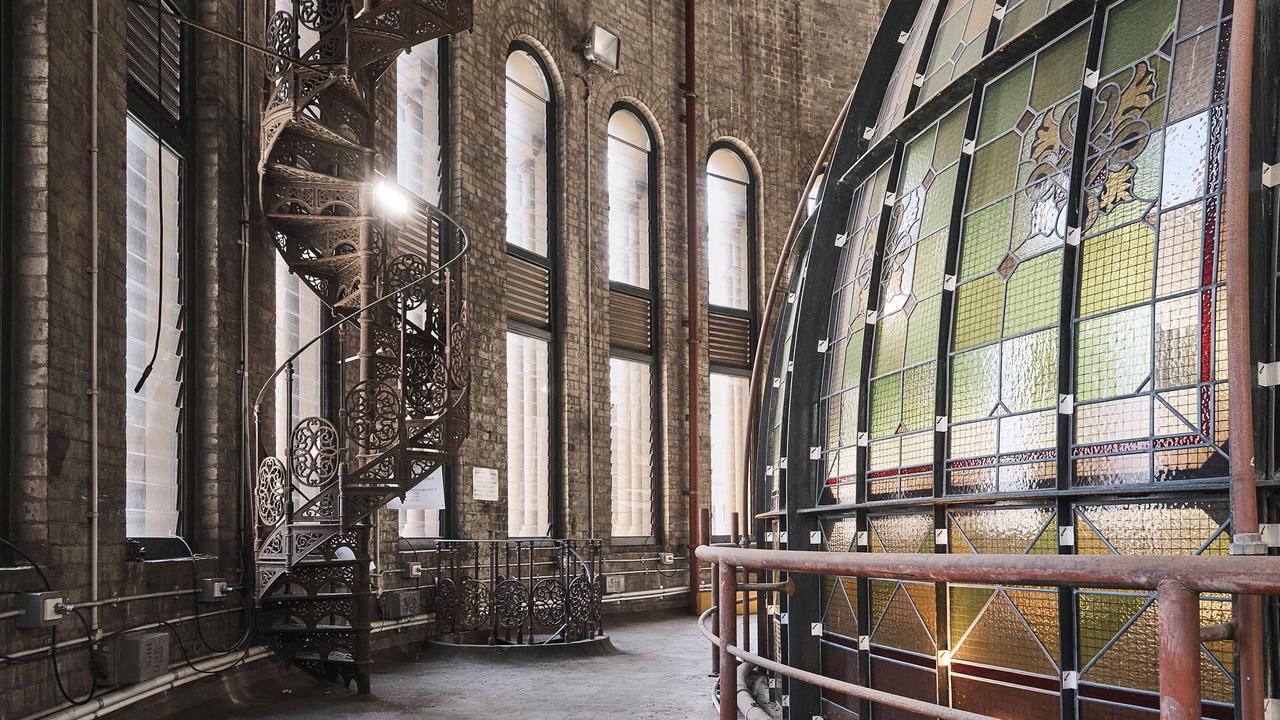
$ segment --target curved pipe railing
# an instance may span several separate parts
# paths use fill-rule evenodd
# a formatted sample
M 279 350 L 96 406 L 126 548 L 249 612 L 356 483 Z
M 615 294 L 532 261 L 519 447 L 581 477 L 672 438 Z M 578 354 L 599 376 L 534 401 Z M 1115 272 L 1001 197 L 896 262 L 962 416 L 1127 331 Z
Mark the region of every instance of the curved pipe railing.
M 745 549 L 703 545 L 696 550 L 697 558 L 718 568 L 717 605 L 701 616 L 699 627 L 719 649 L 721 720 L 737 720 L 735 658 L 787 677 L 821 688 L 926 716 L 955 720 L 990 720 L 994 718 L 854 685 L 779 663 L 741 649 L 729 641 L 736 635 L 737 568 L 818 575 L 915 581 L 1101 588 L 1156 591 L 1159 626 L 1159 687 L 1161 720 L 1188 720 L 1201 717 L 1199 593 L 1232 593 L 1243 597 L 1280 594 L 1280 557 L 1256 556 L 1207 557 L 1051 555 L 962 555 L 850 553 Z M 1237 625 L 1236 638 L 1263 633 L 1260 626 Z M 713 613 L 717 615 L 719 635 L 712 635 L 704 623 Z M 1256 689 L 1245 686 L 1262 678 L 1240 678 L 1242 697 Z

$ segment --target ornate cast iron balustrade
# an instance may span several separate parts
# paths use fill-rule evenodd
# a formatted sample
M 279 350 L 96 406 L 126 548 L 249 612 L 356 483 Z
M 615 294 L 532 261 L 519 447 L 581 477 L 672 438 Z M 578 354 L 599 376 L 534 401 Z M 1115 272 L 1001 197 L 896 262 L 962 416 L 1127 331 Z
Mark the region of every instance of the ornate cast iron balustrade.
M 452 218 L 375 174 L 374 87 L 399 54 L 421 43 L 471 27 L 471 0 L 278 0 L 267 26 L 268 43 L 275 52 L 300 62 L 269 61 L 260 158 L 260 203 L 271 237 L 292 272 L 330 309 L 337 321 L 275 370 L 254 404 L 254 439 L 259 461 L 254 490 L 256 513 L 256 593 L 264 612 L 263 638 L 278 654 L 321 677 L 355 679 L 361 692 L 367 692 L 371 611 L 368 548 L 372 514 L 447 462 L 469 432 L 469 371 L 461 274 L 467 236 Z M 317 345 L 336 358 L 332 382 L 340 390 L 325 417 L 294 418 L 293 387 L 296 358 Z M 264 402 L 279 388 L 285 401 L 273 414 L 288 420 L 283 438 L 263 432 Z
M 599 539 L 581 542 L 566 540 L 437 541 L 436 596 L 436 632 L 452 642 L 490 645 L 571 643 L 603 636 L 600 608 L 602 595 L 601 546 Z

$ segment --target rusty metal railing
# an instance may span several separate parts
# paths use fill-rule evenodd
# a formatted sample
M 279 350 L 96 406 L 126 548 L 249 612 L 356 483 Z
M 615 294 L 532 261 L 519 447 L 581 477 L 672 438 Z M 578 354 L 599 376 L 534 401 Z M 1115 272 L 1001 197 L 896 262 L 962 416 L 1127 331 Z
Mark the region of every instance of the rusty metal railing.
M 1201 718 L 1199 593 L 1228 593 L 1245 596 L 1280 594 L 1280 557 L 1252 556 L 1215 557 L 1085 556 L 883 554 L 764 550 L 702 545 L 695 551 L 699 561 L 713 564 L 717 574 L 716 604 L 701 616 L 698 623 L 704 635 L 719 649 L 720 720 L 737 720 L 736 660 L 830 691 L 942 720 L 996 720 L 988 716 L 876 690 L 799 669 L 760 656 L 734 644 L 739 587 L 737 569 L 821 575 L 915 581 L 1077 587 L 1156 591 L 1159 626 L 1159 687 L 1161 720 L 1189 720 Z M 1262 633 L 1262 627 L 1235 627 L 1236 638 Z M 708 618 L 717 615 L 718 634 L 706 627 Z M 1262 681 L 1241 677 L 1241 684 Z

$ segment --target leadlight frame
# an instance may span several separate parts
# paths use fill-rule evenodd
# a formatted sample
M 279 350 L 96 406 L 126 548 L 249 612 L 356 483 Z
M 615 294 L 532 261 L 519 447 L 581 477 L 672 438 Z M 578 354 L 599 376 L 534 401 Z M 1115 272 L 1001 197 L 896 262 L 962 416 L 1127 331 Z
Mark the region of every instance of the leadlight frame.
M 1052 11 L 1029 29 L 1011 39 L 997 54 L 989 46 L 984 58 L 930 99 L 916 107 L 913 96 L 903 120 L 867 149 L 867 138 L 874 136 L 865 110 L 859 115 L 859 108 L 869 106 L 873 116 L 878 108 L 876 97 L 883 89 L 883 60 L 877 53 L 897 42 L 904 16 L 909 23 L 919 3 L 909 2 L 892 3 L 861 79 L 850 118 L 847 122 L 836 155 L 845 154 L 847 164 L 833 163 L 834 168 L 847 168 L 840 184 L 845 194 L 887 160 L 896 165 L 903 145 L 942 116 L 946 109 L 967 98 L 978 99 L 985 83 L 1029 57 L 1045 40 L 1065 34 L 1066 29 L 1091 19 L 1087 67 L 1098 67 L 1106 10 L 1119 3 L 1073 0 Z M 859 532 L 868 530 L 864 519 L 873 511 L 934 508 L 936 531 L 945 531 L 946 515 L 951 507 L 980 506 L 994 502 L 1045 503 L 1055 509 L 1059 531 L 1072 527 L 1077 498 L 1103 498 L 1115 503 L 1139 495 L 1175 502 L 1216 490 L 1220 496 L 1225 488 L 1224 479 L 1131 487 L 1071 488 L 1069 454 L 1059 452 L 1054 487 L 1041 492 L 1017 494 L 1001 493 L 946 498 L 938 485 L 931 497 L 923 499 L 870 501 L 860 491 L 854 501 L 823 506 L 813 503 L 798 508 L 794 505 L 820 485 L 810 477 L 822 469 L 815 463 L 793 463 L 784 472 L 781 507 L 771 507 L 757 501 L 758 529 L 771 528 L 775 536 L 790 528 L 789 549 L 808 549 L 808 543 L 797 539 L 797 521 L 846 517 L 856 521 Z M 806 391 L 804 382 L 787 383 L 775 393 L 766 387 L 766 403 L 783 403 L 788 407 L 785 447 L 794 451 L 792 457 L 824 444 L 813 437 L 822 428 L 820 421 L 804 422 L 818 393 Z M 1062 303 L 1058 326 L 1064 332 L 1058 349 L 1067 363 L 1058 374 L 1064 395 L 1071 392 L 1075 378 L 1074 300 Z M 1071 589 L 1060 592 L 1061 656 L 1074 659 L 1075 596 Z M 826 326 L 832 294 L 814 291 L 801 293 L 802 312 L 815 325 Z M 802 334 L 793 347 L 794 377 L 816 374 L 801 369 L 818 367 L 823 350 L 814 350 Z M 1085 152 L 1074 152 L 1071 187 L 1073 196 L 1067 206 L 1076 214 L 1071 225 L 1078 226 Z M 1063 287 L 1070 288 L 1074 299 L 1079 263 L 1079 249 L 1064 242 Z M 823 708 L 822 701 L 804 697 L 798 684 L 788 684 L 793 712 L 818 714 Z M 779 599 L 783 608 L 790 608 L 791 624 L 807 627 L 804 623 L 821 619 L 795 603 L 798 595 Z M 756 449 L 757 487 L 767 487 L 768 442 L 759 442 Z M 830 240 L 836 233 L 819 229 L 808 251 L 831 260 Z M 1254 303 L 1280 293 L 1280 266 L 1271 265 L 1273 275 L 1264 284 L 1265 293 L 1254 293 Z M 940 364 L 935 399 L 939 404 L 938 415 L 945 417 L 948 381 L 941 369 L 951 364 Z M 1071 431 L 1071 415 L 1059 414 L 1057 448 L 1067 446 Z M 1061 694 L 1062 717 L 1073 718 L 1077 712 L 1073 690 Z M 771 412 L 758 419 L 761 439 L 769 438 Z M 954 274 L 958 250 L 956 241 L 949 242 L 948 269 Z M 963 203 L 953 203 L 952 233 L 959 233 L 958 218 L 964 211 Z M 943 358 L 950 345 L 949 331 L 940 332 L 938 355 Z M 939 472 L 945 459 L 945 445 L 935 443 L 935 467 Z M 823 207 L 840 202 L 832 188 L 825 190 Z M 1263 358 L 1279 340 L 1272 338 L 1254 353 Z M 792 664 L 805 658 L 803 643 L 789 643 L 802 652 L 791 656 Z M 766 378 L 776 378 L 787 370 L 772 366 Z M 1074 543 L 1058 544 L 1058 552 L 1073 552 Z M 811 260 L 816 267 L 835 267 L 837 263 Z M 997 28 L 994 19 L 987 43 L 993 44 Z M 801 264 L 796 262 L 791 283 L 797 283 Z M 947 679 L 939 675 L 939 691 L 947 689 Z M 1156 126 L 1155 133 L 1173 124 L 1172 119 Z M 859 663 L 863 683 L 866 679 L 866 662 Z M 864 703 L 852 709 L 867 713 L 871 708 Z M 1082 147 L 1088 138 L 1082 131 L 1076 139 Z M 816 286 L 814 273 L 809 273 L 805 283 Z M 1074 660 L 1061 666 L 1064 671 L 1075 669 Z M 970 124 L 965 137 L 974 137 L 975 125 Z M 921 52 L 922 64 L 929 55 L 928 46 Z M 975 114 L 982 108 L 977 101 L 970 107 Z M 1220 22 L 1229 24 L 1229 11 Z M 1082 96 L 1080 105 L 1093 102 Z M 857 387 L 866 390 L 865 379 Z M 944 310 L 944 314 L 955 313 L 953 308 Z M 939 619 L 946 617 L 940 606 Z M 774 359 L 784 354 L 775 350 Z M 864 423 L 866 412 L 858 414 Z M 1274 78 L 1264 84 L 1275 85 Z

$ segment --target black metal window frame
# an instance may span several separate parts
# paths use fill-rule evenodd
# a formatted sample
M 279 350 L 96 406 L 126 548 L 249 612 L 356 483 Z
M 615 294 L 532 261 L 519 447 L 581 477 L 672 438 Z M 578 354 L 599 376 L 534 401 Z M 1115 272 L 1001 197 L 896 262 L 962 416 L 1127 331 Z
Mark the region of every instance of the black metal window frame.
M 189 362 L 200 345 L 200 294 L 189 291 L 199 283 L 197 254 L 198 250 L 194 209 L 197 197 L 193 156 L 194 107 L 195 89 L 190 70 L 195 59 L 195 35 L 186 25 L 181 25 L 180 115 L 176 123 L 166 116 L 158 101 L 131 77 L 127 83 L 127 114 L 179 157 L 179 276 L 181 284 L 179 298 L 182 321 L 182 354 L 178 361 L 183 381 L 180 395 L 178 484 L 178 521 L 176 534 L 179 539 L 162 537 L 129 537 L 133 556 L 139 559 L 156 560 L 187 557 L 188 546 L 199 552 L 202 543 L 198 531 L 200 500 L 196 482 L 199 476 L 199 440 L 191 430 L 195 426 L 191 419 L 200 407 L 201 390 Z M 167 11 L 190 17 L 193 11 L 190 0 L 166 0 Z M 134 390 L 130 385 L 124 389 L 127 394 Z
M 507 325 L 509 331 L 547 341 L 549 350 L 548 364 L 550 377 L 548 450 L 549 472 L 549 527 L 553 536 L 563 537 L 565 533 L 565 485 L 562 469 L 563 380 L 564 334 L 563 310 L 560 295 L 564 272 L 560 262 L 562 235 L 559 228 L 559 203 L 561 199 L 560 158 L 560 100 L 552 80 L 554 76 L 541 52 L 531 44 L 522 40 L 515 40 L 510 44 L 504 57 L 509 58 L 514 52 L 523 52 L 535 62 L 549 90 L 546 104 L 547 142 L 547 253 L 545 257 L 505 241 L 507 254 L 540 267 L 548 272 L 548 308 L 549 326 L 541 329 L 509 318 Z
M 650 322 L 650 350 L 648 354 L 615 347 L 610 349 L 611 356 L 649 364 L 651 371 L 650 393 L 652 428 L 651 518 L 651 533 L 642 537 L 626 536 L 615 539 L 614 546 L 628 545 L 653 546 L 665 542 L 663 479 L 665 475 L 661 461 L 664 434 L 661 419 L 662 375 L 659 360 L 661 349 L 661 312 L 660 299 L 661 267 L 661 244 L 660 152 L 656 134 L 646 112 L 632 102 L 620 101 L 614 103 L 609 114 L 610 119 L 619 111 L 628 112 L 639 120 L 648 137 L 650 145 L 647 155 L 649 222 L 648 233 L 649 289 L 641 288 L 623 282 L 609 281 L 610 290 L 646 300 L 649 304 Z

